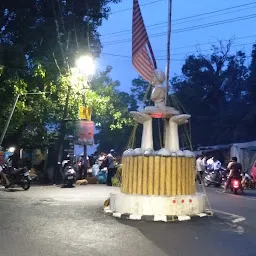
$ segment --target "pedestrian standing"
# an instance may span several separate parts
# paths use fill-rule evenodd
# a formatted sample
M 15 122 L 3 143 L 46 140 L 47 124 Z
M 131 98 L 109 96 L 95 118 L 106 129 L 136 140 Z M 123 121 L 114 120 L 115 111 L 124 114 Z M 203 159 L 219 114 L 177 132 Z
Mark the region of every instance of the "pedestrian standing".
M 199 156 L 196 161 L 197 178 L 197 179 L 199 183 L 200 185 L 201 183 L 203 174 L 202 161 L 203 157 L 201 156 Z
M 216 174 L 217 179 L 220 180 L 221 180 L 221 172 L 220 174 L 221 169 L 221 165 L 222 165 L 220 161 L 215 157 L 213 159 L 213 169 Z
M 213 164 L 214 160 L 213 162 L 214 157 L 209 158 L 206 162 L 207 162 L 207 170 L 211 171 L 214 170 Z
M 103 152 L 102 151 L 98 158 L 98 164 L 100 169 L 104 169 L 106 167 L 108 166 L 103 166 L 104 164 L 104 162 L 107 156 L 107 154 Z
M 213 170 L 215 171 L 219 171 L 221 167 L 221 163 L 215 156 L 213 159 Z
M 111 149 L 109 154 L 107 155 L 106 159 L 106 163 L 108 171 L 107 176 L 107 184 L 108 186 L 112 186 L 112 179 L 115 174 L 115 163 L 114 152 L 116 152 L 112 149 Z
M 206 171 L 207 167 L 207 157 L 205 156 L 203 156 L 201 163 L 203 171 L 203 172 Z
M 79 170 L 79 177 L 80 179 L 84 179 L 87 178 L 87 172 L 90 167 L 89 158 L 87 155 L 86 159 L 85 161 L 84 153 L 82 153 L 80 157 L 78 162 Z

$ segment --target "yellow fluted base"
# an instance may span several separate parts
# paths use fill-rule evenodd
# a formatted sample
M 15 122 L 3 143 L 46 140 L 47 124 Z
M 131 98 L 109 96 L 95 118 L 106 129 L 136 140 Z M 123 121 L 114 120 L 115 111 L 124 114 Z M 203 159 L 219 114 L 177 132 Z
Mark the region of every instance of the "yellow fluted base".
M 187 157 L 173 157 L 151 156 L 148 157 L 144 156 L 125 156 L 123 159 L 121 192 L 128 194 L 153 195 L 171 196 L 182 195 L 191 195 L 195 194 L 195 178 L 194 174 L 195 164 L 195 159 Z

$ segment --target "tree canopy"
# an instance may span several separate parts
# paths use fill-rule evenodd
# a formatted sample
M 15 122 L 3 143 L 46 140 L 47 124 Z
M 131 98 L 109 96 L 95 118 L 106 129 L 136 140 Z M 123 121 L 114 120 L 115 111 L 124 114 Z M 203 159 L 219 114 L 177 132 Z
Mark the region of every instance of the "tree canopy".
M 79 55 L 89 53 L 96 58 L 100 55 L 101 45 L 97 29 L 108 16 L 110 11 L 109 3 L 119 3 L 119 0 L 98 0 L 74 1 L 42 0 L 36 1 L 26 0 L 19 3 L 3 0 L 0 6 L 0 12 L 2 16 L 0 26 L 1 30 L 0 37 L 0 105 L 1 109 L 0 118 L 0 129 L 2 130 L 13 105 L 16 95 L 21 94 L 6 136 L 5 144 L 17 144 L 29 147 L 39 146 L 47 144 L 56 137 L 63 117 L 63 113 L 67 92 L 72 81 L 71 67 L 75 64 L 75 60 Z M 121 129 L 123 125 L 131 123 L 127 113 L 127 103 L 134 104 L 130 99 L 129 95 L 118 91 L 119 82 L 110 80 L 109 74 L 112 69 L 108 67 L 104 72 L 98 72 L 91 83 L 91 87 L 85 91 L 77 85 L 70 87 L 70 94 L 68 105 L 67 119 L 77 121 L 78 109 L 82 102 L 82 94 L 86 94 L 86 104 L 93 109 L 93 117 L 96 123 L 101 124 L 99 130 L 108 125 L 109 129 Z M 29 92 L 41 94 L 26 94 Z
M 220 42 L 212 47 L 212 52 L 208 55 L 197 54 L 188 56 L 182 66 L 181 75 L 176 75 L 171 78 L 171 92 L 168 98 L 168 104 L 176 108 L 181 112 L 191 114 L 191 120 L 189 125 L 180 127 L 180 135 L 181 147 L 191 147 L 195 148 L 202 146 L 240 142 L 250 141 L 256 139 L 255 133 L 256 107 L 256 44 L 252 46 L 252 51 L 251 56 L 247 56 L 243 51 L 232 52 L 232 40 L 226 43 Z M 137 101 L 139 106 L 142 106 L 142 99 L 146 99 L 147 106 L 151 104 L 149 97 L 150 93 L 145 95 L 149 84 L 139 77 L 132 81 L 131 91 L 133 96 Z M 155 123 L 154 127 L 156 135 L 159 129 Z M 191 136 L 192 141 L 189 141 Z
M 254 123 L 256 111 L 255 90 L 255 49 L 256 45 L 253 45 L 252 56 L 247 56 L 242 50 L 232 54 L 230 50 L 232 44 L 231 41 L 227 44 L 220 43 L 219 47 L 214 45 L 212 54 L 208 56 L 202 55 L 192 55 L 187 58 L 182 68 L 182 75 L 174 77 L 171 82 L 175 93 L 169 97 L 172 103 L 176 96 L 182 104 L 185 110 L 192 115 L 191 123 L 192 127 L 192 139 L 194 145 L 209 145 L 230 143 L 248 141 L 255 139 L 255 134 Z

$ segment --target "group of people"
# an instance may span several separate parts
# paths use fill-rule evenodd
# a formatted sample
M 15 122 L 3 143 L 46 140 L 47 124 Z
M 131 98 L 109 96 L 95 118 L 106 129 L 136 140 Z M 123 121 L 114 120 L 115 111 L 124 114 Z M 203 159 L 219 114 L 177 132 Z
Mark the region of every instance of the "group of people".
M 106 169 L 107 173 L 107 184 L 108 186 L 112 186 L 112 179 L 114 176 L 116 171 L 116 167 L 117 159 L 115 152 L 112 148 L 108 154 L 102 152 L 98 155 L 97 151 L 92 155 L 86 158 L 86 161 L 83 153 L 81 155 L 78 161 L 78 177 L 81 179 L 86 179 L 88 175 L 88 171 L 94 164 L 98 164 L 100 170 Z
M 216 157 L 207 158 L 206 156 L 199 156 L 196 160 L 197 179 L 200 185 L 203 178 L 203 175 L 206 170 L 219 172 L 221 168 L 222 164 Z M 229 188 L 232 178 L 237 178 L 242 179 L 241 175 L 242 173 L 242 164 L 237 161 L 237 157 L 231 157 L 230 161 L 227 167 L 227 181 L 225 185 L 224 192 L 226 192 L 227 188 Z
M 203 177 L 204 172 L 207 170 L 214 171 L 218 171 L 221 167 L 222 164 L 221 163 L 216 157 L 207 158 L 206 156 L 199 156 L 196 160 L 196 167 L 197 175 L 197 179 L 201 185 L 201 181 Z
M 106 154 L 102 153 L 100 159 L 99 166 L 100 170 L 104 169 L 105 167 L 107 170 L 107 184 L 108 186 L 112 186 L 112 179 L 114 176 L 116 172 L 116 164 L 117 160 L 115 152 L 112 148 L 109 153 L 110 154 Z

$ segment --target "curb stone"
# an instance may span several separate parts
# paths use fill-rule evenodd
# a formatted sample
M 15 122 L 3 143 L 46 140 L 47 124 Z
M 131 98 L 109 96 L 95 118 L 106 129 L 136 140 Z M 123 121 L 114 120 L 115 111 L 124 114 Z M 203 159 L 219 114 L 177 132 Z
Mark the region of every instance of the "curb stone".
M 185 216 L 181 216 L 173 215 L 174 216 L 168 215 L 138 215 L 126 213 L 122 214 L 117 212 L 114 212 L 110 210 L 110 207 L 105 207 L 104 210 L 105 213 L 114 217 L 127 220 L 141 220 L 159 222 L 165 222 L 184 221 L 195 220 L 199 219 L 203 217 L 208 217 L 213 216 L 213 213 L 209 211 L 202 213 L 190 216 L 186 215 Z

